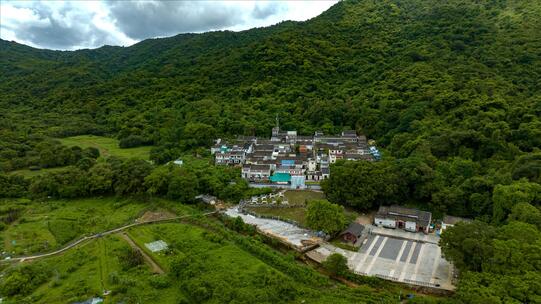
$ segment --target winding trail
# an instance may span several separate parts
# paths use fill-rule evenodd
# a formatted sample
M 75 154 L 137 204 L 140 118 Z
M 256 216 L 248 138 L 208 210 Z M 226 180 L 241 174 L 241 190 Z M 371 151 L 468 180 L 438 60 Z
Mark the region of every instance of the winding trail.
M 113 229 L 95 234 L 90 236 L 86 236 L 71 243 L 62 248 L 52 252 L 48 253 L 27 256 L 15 257 L 8 260 L 0 260 L 0 263 L 23 262 L 27 260 L 31 260 L 43 258 L 52 256 L 60 254 L 72 248 L 73 248 L 86 241 L 102 237 L 111 234 L 117 233 L 129 228 L 142 225 L 163 222 L 174 221 L 190 217 L 197 216 L 206 216 L 217 213 L 219 211 L 214 211 L 201 214 L 193 214 L 161 219 L 152 220 L 140 222 L 129 224 Z

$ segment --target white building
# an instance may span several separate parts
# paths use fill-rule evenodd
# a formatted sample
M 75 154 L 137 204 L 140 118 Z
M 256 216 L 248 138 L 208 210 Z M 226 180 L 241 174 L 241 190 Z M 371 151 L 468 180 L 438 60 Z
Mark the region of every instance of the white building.
M 374 223 L 377 226 L 388 228 L 398 228 L 413 232 L 421 231 L 428 234 L 432 216 L 430 212 L 393 205 L 394 206 L 381 206 L 375 216 Z

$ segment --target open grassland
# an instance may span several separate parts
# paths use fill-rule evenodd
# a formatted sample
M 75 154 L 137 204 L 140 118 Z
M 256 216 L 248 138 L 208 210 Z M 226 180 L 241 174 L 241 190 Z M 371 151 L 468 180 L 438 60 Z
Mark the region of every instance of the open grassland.
M 260 207 L 252 208 L 247 209 L 251 211 L 261 215 L 272 216 L 276 216 L 283 219 L 288 219 L 293 220 L 300 224 L 304 226 L 306 225 L 306 208 L 299 206 L 300 207 L 286 208 Z
M 118 144 L 118 140 L 113 138 L 91 135 L 79 135 L 81 136 L 68 137 L 59 139 L 63 145 L 70 146 L 78 146 L 82 148 L 93 147 L 99 149 L 101 157 L 106 157 L 113 156 L 127 158 L 138 158 L 148 160 L 150 151 L 152 147 L 150 146 L 146 146 L 131 148 L 121 149 Z
M 128 233 L 138 246 L 144 249 L 167 273 L 160 275 L 152 274 L 148 261 L 140 260 L 137 264 L 130 263 L 130 245 L 118 234 L 106 236 L 86 243 L 61 255 L 36 261 L 9 266 L 2 274 L 10 286 L 0 284 L 4 291 L 12 291 L 11 295 L 4 296 L 4 303 L 70 303 L 86 300 L 96 296 L 104 297 L 105 303 L 279 303 L 395 303 L 398 293 L 410 292 L 392 285 L 382 285 L 377 288 L 366 286 L 348 288 L 330 280 L 309 267 L 296 262 L 292 256 L 279 253 L 251 236 L 244 236 L 228 230 L 216 219 L 192 219 L 190 223 L 167 223 L 147 225 L 130 228 Z M 170 246 L 164 252 L 152 253 L 143 244 L 162 239 Z M 25 285 L 14 294 L 13 291 L 20 277 Z M 196 213 L 190 206 L 183 206 L 184 211 Z M 112 292 L 106 296 L 102 295 L 105 290 Z M 33 279 L 25 281 L 26 277 Z
M 131 223 L 147 210 L 167 210 L 175 214 L 185 214 L 188 207 L 166 200 L 155 199 L 148 202 L 142 202 L 130 199 L 116 199 L 112 197 L 105 198 L 94 198 L 71 200 L 48 200 L 44 201 L 14 200 L 4 200 L 0 209 L 0 218 L 4 227 L 0 234 L 0 251 L 6 251 L 11 255 L 24 255 L 34 253 L 51 251 L 85 235 L 97 233 Z
M 16 297 L 5 299 L 5 303 L 70 303 L 87 300 L 99 296 L 105 299 L 104 303 L 178 303 L 173 300 L 180 296 L 179 291 L 171 285 L 166 275 L 158 275 L 152 274 L 148 266 L 143 263 L 133 267 L 128 267 L 123 264 L 124 252 L 129 251 L 129 245 L 117 235 L 112 235 L 87 243 L 79 248 L 68 251 L 63 255 L 31 263 L 42 266 L 43 271 L 47 272 L 47 278 L 31 293 L 23 297 Z M 112 292 L 109 296 L 102 296 L 105 290 Z
M 284 194 L 288 201 L 290 205 L 303 205 L 312 200 L 318 200 L 325 199 L 325 195 L 323 192 L 319 192 L 306 190 L 290 190 L 285 192 L 285 194 Z

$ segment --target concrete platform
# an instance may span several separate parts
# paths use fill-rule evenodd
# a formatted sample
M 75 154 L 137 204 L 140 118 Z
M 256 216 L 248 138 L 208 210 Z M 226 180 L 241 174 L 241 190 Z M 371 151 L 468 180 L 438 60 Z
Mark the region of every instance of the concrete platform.
M 452 265 L 442 257 L 441 250 L 437 244 L 399 238 L 375 234 L 371 234 L 366 241 L 361 247 L 358 252 L 349 251 L 341 249 L 329 244 L 325 244 L 309 253 L 310 257 L 316 257 L 321 260 L 327 259 L 325 258 L 335 252 L 342 254 L 348 259 L 348 265 L 351 270 L 358 274 L 363 275 L 376 276 L 384 279 L 416 285 L 443 289 L 448 290 L 454 290 L 452 283 Z
M 240 213 L 236 207 L 226 210 L 225 214 L 231 217 L 235 217 L 240 216 L 245 223 L 255 225 L 261 232 L 279 239 L 288 244 L 300 250 L 308 246 L 301 241 L 309 241 L 312 243 L 321 243 L 323 240 L 315 235 L 313 231 L 301 228 L 295 225 L 283 221 L 271 219 L 257 217 L 247 214 Z

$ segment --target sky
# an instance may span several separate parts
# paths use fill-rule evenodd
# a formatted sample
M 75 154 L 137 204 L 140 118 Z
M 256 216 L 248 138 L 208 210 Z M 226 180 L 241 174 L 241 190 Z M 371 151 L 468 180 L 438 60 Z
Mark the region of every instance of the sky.
M 229 30 L 238 31 L 257 27 L 268 26 L 286 20 L 303 21 L 317 16 L 337 2 L 332 0 L 324 1 L 175 1 L 160 1 L 154 0 L 138 1 L 21 1 L 0 0 L 0 37 L 5 40 L 13 41 L 39 48 L 62 50 L 73 50 L 85 48 L 95 48 L 105 45 L 128 46 L 148 38 L 165 37 L 183 33 L 198 33 L 216 30 Z

